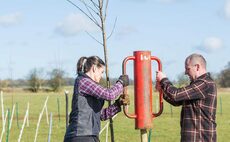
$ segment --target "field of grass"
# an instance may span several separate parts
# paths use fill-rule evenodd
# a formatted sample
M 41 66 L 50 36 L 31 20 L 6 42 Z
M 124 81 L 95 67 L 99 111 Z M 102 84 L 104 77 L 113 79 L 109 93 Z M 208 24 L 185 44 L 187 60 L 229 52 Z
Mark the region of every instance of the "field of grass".
M 19 121 L 19 127 L 18 129 L 15 112 L 11 130 L 9 134 L 9 141 L 12 142 L 17 141 L 23 121 L 27 106 L 28 101 L 30 106 L 29 115 L 29 127 L 25 126 L 22 137 L 21 142 L 30 142 L 34 140 L 39 114 L 42 110 L 45 101 L 47 96 L 50 96 L 47 105 L 49 114 L 51 111 L 53 115 L 53 120 L 51 141 L 55 142 L 59 142 L 63 141 L 63 137 L 65 132 L 65 96 L 63 92 L 57 93 L 40 93 L 18 92 L 13 93 L 4 93 L 3 97 L 4 99 L 4 110 L 6 113 L 6 109 L 10 109 L 12 111 L 13 104 L 18 103 Z M 153 120 L 153 127 L 151 137 L 151 141 L 162 142 L 176 142 L 180 141 L 180 127 L 179 123 L 180 119 L 180 107 L 172 107 L 164 101 L 164 109 L 163 114 Z M 217 125 L 217 138 L 219 142 L 228 141 L 230 138 L 229 131 L 230 133 L 230 94 L 229 90 L 219 90 L 218 93 Z M 140 131 L 135 129 L 135 121 L 132 119 L 128 119 L 121 111 L 114 120 L 115 141 L 120 142 L 140 142 Z M 46 117 L 44 112 L 39 129 L 37 140 L 38 142 L 42 142 L 47 141 L 48 137 L 49 126 L 46 121 Z M 131 98 L 130 113 L 134 112 L 133 111 L 133 89 L 131 88 L 129 92 Z M 70 90 L 69 101 L 69 110 L 70 112 L 72 88 L 67 88 Z M 105 142 L 105 130 L 100 137 L 101 142 Z M 58 115 L 58 106 L 57 99 L 60 103 L 60 122 Z M 0 116 L 0 133 L 2 130 L 2 116 Z M 155 100 L 153 100 L 153 110 L 155 110 Z M 2 141 L 6 141 L 6 133 L 5 133 Z M 106 122 L 102 122 L 102 127 L 109 121 L 104 121 Z M 222 109 L 221 111 L 220 99 L 222 102 Z M 154 98 L 155 99 L 157 95 L 154 94 Z M 1 109 L 0 114 L 2 114 Z

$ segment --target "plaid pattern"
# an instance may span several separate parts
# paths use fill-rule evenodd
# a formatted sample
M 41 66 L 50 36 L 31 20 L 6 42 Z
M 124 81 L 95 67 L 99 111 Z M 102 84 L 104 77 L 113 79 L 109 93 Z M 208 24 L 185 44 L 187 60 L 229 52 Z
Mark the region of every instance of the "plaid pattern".
M 112 100 L 116 99 L 122 92 L 123 90 L 123 85 L 119 82 L 118 81 L 115 85 L 108 89 L 103 87 L 91 79 L 87 77 L 83 77 L 79 82 L 79 93 L 84 96 L 88 95 L 93 96 L 96 98 L 94 99 Z M 106 108 L 102 109 L 101 114 L 101 120 L 106 120 L 110 118 L 116 114 L 117 113 L 121 111 L 121 107 L 115 103 Z
M 166 78 L 162 79 L 160 83 L 164 93 L 164 99 L 171 104 L 175 106 L 179 106 L 182 105 L 181 116 L 181 123 L 180 121 L 181 129 L 181 142 L 216 142 L 216 113 L 217 97 L 217 93 L 216 86 L 214 82 L 209 73 L 206 73 L 198 78 L 187 86 L 182 88 L 178 88 L 174 87 L 170 81 Z

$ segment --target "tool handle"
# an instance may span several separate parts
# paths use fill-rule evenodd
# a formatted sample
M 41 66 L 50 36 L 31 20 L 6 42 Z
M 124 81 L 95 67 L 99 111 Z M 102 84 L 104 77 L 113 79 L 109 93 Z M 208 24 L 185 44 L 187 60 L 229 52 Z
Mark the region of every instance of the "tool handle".
M 135 60 L 135 57 L 133 56 L 129 56 L 127 57 L 123 60 L 122 67 L 122 74 L 124 74 L 125 76 L 126 72 L 126 65 L 129 60 Z M 128 111 L 128 105 L 123 105 L 123 109 L 124 113 L 128 118 L 132 118 L 132 119 L 137 117 L 136 114 L 129 114 Z M 124 87 L 123 93 L 124 95 L 128 95 L 127 92 L 127 87 Z

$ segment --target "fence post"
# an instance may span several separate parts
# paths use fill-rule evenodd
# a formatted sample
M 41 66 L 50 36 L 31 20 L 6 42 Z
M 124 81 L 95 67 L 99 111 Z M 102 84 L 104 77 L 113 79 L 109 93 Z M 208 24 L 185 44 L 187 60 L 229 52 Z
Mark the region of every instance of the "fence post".
M 29 101 L 27 104 L 28 111 L 27 122 L 27 127 L 29 127 Z
M 8 124 L 6 138 L 6 142 L 8 142 L 9 138 L 10 126 L 10 109 L 8 109 L 8 115 L 7 113 L 8 117 Z M 12 113 L 12 115 L 13 115 L 13 114 Z
M 170 104 L 170 108 L 171 118 L 173 115 L 172 104 L 171 106 Z
M 17 124 L 18 130 L 19 128 L 19 119 L 18 106 L 18 102 L 16 102 L 16 114 Z
M 2 91 L 0 92 L 1 96 L 1 101 L 2 115 L 2 123 L 4 126 L 5 121 L 4 123 L 4 117 L 5 119 L 4 114 L 4 107 L 3 96 L 3 92 Z M 5 131 L 5 128 L 3 127 L 2 131 Z
M 41 119 L 45 109 L 46 109 L 48 100 L 49 98 L 49 96 L 47 96 L 47 97 L 44 104 L 42 111 L 40 112 L 37 124 L 36 132 L 35 135 L 34 142 L 36 142 L 39 128 Z
M 9 129 L 11 129 L 13 118 L 15 107 L 15 103 L 13 106 L 11 118 L 10 122 Z
M 49 128 L 48 141 L 49 142 L 50 142 L 51 138 L 52 128 L 52 111 L 50 114 L 50 121 L 49 125 L 50 123 Z
M 21 140 L 22 134 L 25 126 L 26 120 L 28 116 L 28 109 L 27 107 L 26 113 L 24 117 L 24 119 L 22 127 L 20 131 L 20 136 L 19 134 L 18 142 L 22 141 Z
M 58 114 L 59 122 L 60 124 L 60 105 L 59 98 L 57 98 L 58 110 Z
M 8 114 L 7 116 L 8 112 L 8 110 L 6 110 L 6 115 L 4 119 L 3 117 L 4 121 L 4 122 L 1 135 L 0 140 L 0 142 L 2 141 L 3 136 L 5 132 L 5 127 Z
M 70 92 L 66 91 L 65 91 L 66 105 L 66 128 L 67 130 L 69 118 L 68 113 L 68 93 Z
M 220 95 L 220 113 L 222 117 L 222 99 Z

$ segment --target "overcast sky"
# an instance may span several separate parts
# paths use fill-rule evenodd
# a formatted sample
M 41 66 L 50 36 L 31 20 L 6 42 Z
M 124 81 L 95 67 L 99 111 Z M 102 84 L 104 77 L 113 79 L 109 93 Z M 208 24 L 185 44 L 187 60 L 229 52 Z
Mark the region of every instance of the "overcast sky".
M 108 11 L 108 16 L 106 26 L 108 35 L 111 31 L 115 20 L 117 18 L 115 29 L 112 36 L 108 41 L 108 49 L 110 76 L 117 77 L 121 74 L 122 62 L 125 57 L 133 55 L 133 51 L 144 50 L 149 50 L 153 56 L 160 58 L 163 64 L 163 71 L 167 74 L 169 78 L 174 79 L 180 74 L 184 72 L 184 60 L 189 54 L 196 53 L 202 54 L 206 59 L 208 63 L 208 71 L 217 73 L 224 69 L 230 59 L 230 0 L 130 0 L 110 0 Z M 22 0 L 18 1 L 4 0 L 0 0 L 0 79 L 11 78 L 15 79 L 24 78 L 28 75 L 30 70 L 35 68 L 44 69 L 44 72 L 48 72 L 55 68 L 61 68 L 71 77 L 75 77 L 75 69 L 77 60 L 82 56 L 86 56 L 97 55 L 104 60 L 103 47 L 90 37 L 85 31 L 89 32 L 101 41 L 100 32 L 96 26 L 84 15 L 75 7 L 65 0 Z M 129 75 L 132 77 L 132 64 L 128 64 Z M 78 0 L 71 0 L 77 4 Z

